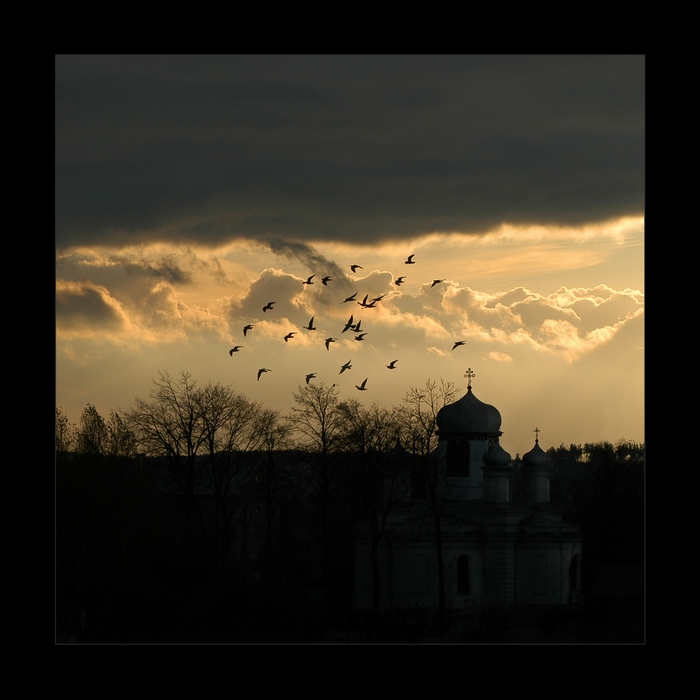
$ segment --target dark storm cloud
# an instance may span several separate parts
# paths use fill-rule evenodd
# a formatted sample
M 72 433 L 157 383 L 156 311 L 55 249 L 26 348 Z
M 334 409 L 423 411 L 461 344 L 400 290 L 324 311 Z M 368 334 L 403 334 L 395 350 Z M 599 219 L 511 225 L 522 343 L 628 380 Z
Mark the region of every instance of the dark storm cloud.
M 321 283 L 322 277 L 329 276 L 339 278 L 344 277 L 344 273 L 338 264 L 322 255 L 312 246 L 298 241 L 289 241 L 274 237 L 261 241 L 275 254 L 282 257 L 295 259 L 305 265 L 308 271 L 317 277 L 316 282 Z
M 124 324 L 124 317 L 115 301 L 109 297 L 108 291 L 101 287 L 87 283 L 60 284 L 56 292 L 56 326 L 58 331 L 66 331 L 85 330 L 91 332 L 98 331 L 117 330 Z
M 644 211 L 644 56 L 298 56 L 201 56 L 56 56 L 56 240 L 58 248 L 79 243 L 124 243 L 160 240 L 214 244 L 239 237 L 279 236 L 286 239 L 367 241 L 415 235 L 436 230 L 479 232 L 504 222 L 576 224 Z

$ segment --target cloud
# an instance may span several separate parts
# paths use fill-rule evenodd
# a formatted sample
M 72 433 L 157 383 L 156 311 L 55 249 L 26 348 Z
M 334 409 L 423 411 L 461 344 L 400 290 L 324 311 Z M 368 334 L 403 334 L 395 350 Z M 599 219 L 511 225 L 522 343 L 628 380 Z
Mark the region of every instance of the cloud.
M 97 241 L 121 247 L 150 240 L 216 246 L 228 241 L 276 236 L 297 241 L 342 241 L 367 244 L 411 238 L 434 232 L 484 234 L 505 224 L 576 225 L 642 213 L 644 208 L 644 55 L 404 55 L 138 56 L 56 56 L 55 123 L 56 246 L 61 250 Z
M 56 292 L 56 326 L 57 334 L 68 335 L 95 335 L 101 333 L 115 334 L 129 326 L 128 319 L 121 306 L 111 295 L 105 287 L 87 282 L 80 283 L 57 281 Z

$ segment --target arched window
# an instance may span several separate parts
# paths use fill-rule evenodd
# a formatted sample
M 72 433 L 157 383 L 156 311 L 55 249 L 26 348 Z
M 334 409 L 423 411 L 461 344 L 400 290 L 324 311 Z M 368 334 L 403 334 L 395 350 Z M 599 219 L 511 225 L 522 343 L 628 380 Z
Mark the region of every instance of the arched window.
M 457 593 L 464 595 L 471 595 L 471 564 L 469 556 L 465 555 L 461 555 L 457 561 Z
M 577 554 L 572 557 L 572 559 L 569 568 L 569 588 L 573 590 L 578 589 L 579 571 L 579 555 Z
M 470 442 L 467 440 L 448 440 L 446 451 L 446 476 L 451 477 L 469 477 L 470 473 Z

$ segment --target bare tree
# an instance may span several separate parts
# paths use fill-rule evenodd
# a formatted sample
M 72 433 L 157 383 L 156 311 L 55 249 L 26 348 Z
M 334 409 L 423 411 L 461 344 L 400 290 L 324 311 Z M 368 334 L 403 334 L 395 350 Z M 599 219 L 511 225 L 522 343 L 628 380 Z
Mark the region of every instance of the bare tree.
M 136 435 L 128 426 L 125 420 L 119 413 L 112 410 L 106 423 L 106 435 L 104 448 L 107 455 L 114 457 L 133 457 L 136 455 L 137 445 Z
M 198 393 L 201 417 L 204 426 L 206 457 L 204 464 L 204 488 L 212 495 L 214 504 L 213 552 L 218 567 L 225 566 L 231 551 L 232 539 L 240 521 L 236 522 L 236 516 L 241 514 L 241 507 L 246 494 L 245 483 L 249 475 L 245 467 L 253 467 L 247 456 L 260 445 L 261 437 L 258 427 L 261 407 L 244 396 L 218 384 L 214 385 L 210 383 Z
M 284 456 L 287 450 L 291 447 L 292 423 L 287 417 L 282 417 L 279 411 L 268 409 L 262 409 L 258 417 L 257 428 L 260 439 L 256 473 L 253 489 L 254 496 L 262 502 L 265 514 L 265 549 L 269 552 L 273 547 L 273 525 L 280 503 L 280 498 L 289 482 L 288 466 Z
M 404 408 L 405 429 L 408 436 L 407 447 L 418 460 L 418 473 L 423 480 L 428 501 L 429 512 L 434 526 L 438 575 L 439 619 L 441 627 L 446 626 L 445 607 L 445 577 L 443 555 L 443 537 L 441 524 L 444 498 L 438 487 L 438 465 L 434 455 L 438 443 L 437 428 L 437 415 L 441 408 L 452 402 L 457 392 L 454 383 L 441 380 L 439 386 L 434 380 L 428 379 L 422 389 L 411 387 L 403 398 Z
M 55 442 L 56 456 L 57 460 L 62 459 L 66 454 L 72 450 L 75 443 L 75 439 L 76 429 L 74 424 L 70 423 L 65 413 L 61 407 L 56 407 L 55 438 Z
M 189 373 L 183 371 L 177 381 L 167 372 L 159 372 L 159 380 L 154 380 L 150 394 L 151 402 L 137 398 L 133 408 L 125 414 L 128 425 L 136 434 L 139 447 L 148 457 L 166 457 L 169 462 L 168 476 L 177 491 L 185 496 L 185 507 L 188 515 L 193 516 L 198 471 L 197 456 L 206 439 L 205 427 L 201 417 L 202 403 L 198 400 L 196 383 Z
M 260 407 L 228 387 L 210 383 L 200 388 L 184 370 L 176 381 L 166 372 L 161 372 L 151 391 L 151 401 L 136 399 L 134 408 L 125 414 L 125 420 L 137 437 L 139 447 L 149 456 L 166 458 L 168 467 L 166 474 L 168 490 L 184 497 L 184 509 L 187 527 L 192 535 L 199 531 L 201 545 L 205 530 L 202 513 L 196 506 L 197 496 L 208 494 L 213 497 L 213 542 L 209 542 L 216 564 L 222 566 L 230 552 L 236 511 L 240 506 L 245 476 L 243 469 L 245 462 L 240 456 L 258 447 L 259 439 L 255 426 Z
M 355 400 L 340 404 L 344 420 L 345 430 L 344 440 L 347 449 L 358 456 L 353 460 L 356 482 L 359 487 L 364 512 L 369 520 L 370 532 L 370 553 L 373 577 L 373 589 L 372 605 L 375 615 L 379 613 L 381 598 L 381 581 L 379 561 L 379 547 L 384 535 L 389 514 L 410 495 L 410 473 L 406 473 L 409 465 L 406 459 L 407 454 L 401 446 L 401 424 L 397 409 L 388 409 L 374 403 L 367 409 Z
M 92 404 L 87 404 L 81 415 L 80 421 L 77 432 L 77 451 L 81 454 L 95 456 L 104 454 L 107 441 L 107 427 L 105 421 Z
M 306 525 L 320 544 L 323 587 L 327 599 L 331 575 L 330 516 L 333 491 L 342 473 L 338 464 L 333 462 L 332 456 L 337 450 L 343 430 L 343 415 L 339 408 L 338 389 L 333 385 L 329 387 L 322 382 L 301 387 L 293 395 L 296 405 L 292 409 L 293 430 L 299 436 L 299 443 L 309 457 L 299 471 L 296 484 L 311 505 L 315 518 Z

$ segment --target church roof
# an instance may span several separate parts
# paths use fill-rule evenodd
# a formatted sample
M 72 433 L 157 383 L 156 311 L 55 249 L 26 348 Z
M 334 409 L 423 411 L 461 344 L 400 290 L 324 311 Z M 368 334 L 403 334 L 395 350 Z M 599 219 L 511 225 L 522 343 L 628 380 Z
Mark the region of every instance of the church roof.
M 523 455 L 522 460 L 524 465 L 539 467 L 548 466 L 551 460 L 544 450 L 539 445 L 539 441 L 536 440 L 534 447 L 528 452 Z
M 462 398 L 451 404 L 444 406 L 438 413 L 436 419 L 439 433 L 458 433 L 462 434 L 479 433 L 500 434 L 501 416 L 498 410 L 494 406 L 481 402 L 472 392 L 471 386 L 467 386 L 467 392 Z
M 483 461 L 486 466 L 503 467 L 509 466 L 513 460 L 511 456 L 498 442 L 483 455 Z

